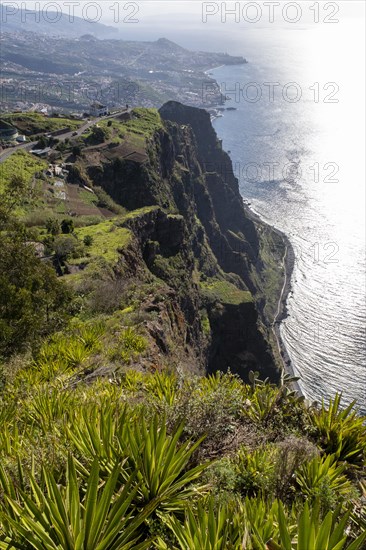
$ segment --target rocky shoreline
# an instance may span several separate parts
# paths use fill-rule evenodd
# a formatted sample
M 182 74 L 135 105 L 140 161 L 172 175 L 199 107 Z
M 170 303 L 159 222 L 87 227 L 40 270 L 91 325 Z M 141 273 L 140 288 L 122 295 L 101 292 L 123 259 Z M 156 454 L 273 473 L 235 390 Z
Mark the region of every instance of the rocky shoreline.
M 278 346 L 278 350 L 283 364 L 283 370 L 291 376 L 296 376 L 287 350 L 281 336 L 280 329 L 281 322 L 288 316 L 287 301 L 289 295 L 292 289 L 291 280 L 296 260 L 294 250 L 292 245 L 286 234 L 266 222 L 244 202 L 244 208 L 247 216 L 256 222 L 263 225 L 264 224 L 270 227 L 273 232 L 280 236 L 284 244 L 286 251 L 284 259 L 284 276 L 285 278 L 280 298 L 279 299 L 277 314 L 272 324 L 272 329 Z M 293 388 L 297 391 L 299 395 L 304 395 L 297 381 L 291 384 Z

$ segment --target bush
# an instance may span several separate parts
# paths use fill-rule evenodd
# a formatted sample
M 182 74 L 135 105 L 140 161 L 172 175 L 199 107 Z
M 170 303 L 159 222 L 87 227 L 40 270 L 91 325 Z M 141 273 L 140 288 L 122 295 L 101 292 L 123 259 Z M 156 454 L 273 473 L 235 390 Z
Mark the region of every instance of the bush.
M 77 257 L 81 254 L 80 245 L 78 241 L 74 236 L 70 235 L 61 235 L 56 237 L 53 243 L 53 249 L 55 253 L 56 258 L 63 264 L 68 258 L 73 257 L 73 258 Z
M 0 484 L 1 548 L 83 547 L 93 550 L 100 548 L 131 548 L 169 550 L 242 550 L 304 550 L 362 550 L 366 537 L 364 514 L 358 513 L 353 502 L 348 506 L 348 487 L 351 481 L 344 466 L 326 458 L 308 459 L 314 448 L 295 438 L 269 444 L 265 442 L 269 435 L 260 425 L 257 441 L 249 447 L 250 431 L 244 433 L 247 445 L 236 452 L 237 433 L 230 428 L 233 437 L 223 446 L 219 438 L 226 440 L 225 421 L 237 427 L 243 420 L 240 410 L 252 389 L 230 374 L 188 379 L 169 373 L 146 374 L 126 368 L 121 378 L 106 365 L 83 380 L 102 350 L 105 336 L 109 338 L 108 324 L 74 321 L 66 332 L 55 335 L 46 341 L 33 361 L 19 362 L 18 357 L 9 363 L 8 374 L 4 369 L 6 388 L 0 395 Z M 275 479 L 284 472 L 287 485 L 295 467 L 292 481 L 299 492 L 290 503 L 284 490 L 284 500 L 274 499 Z M 141 336 L 134 330 L 121 331 L 120 338 L 124 349 L 141 352 Z M 205 431 L 212 443 L 202 452 L 205 442 L 199 438 L 195 426 Z M 213 463 L 207 463 L 207 449 L 220 458 Z M 344 496 L 343 506 L 337 506 L 336 494 Z M 164 408 L 170 415 L 175 414 L 175 423 L 165 417 Z M 247 418 L 245 427 L 256 430 L 256 423 L 249 424 Z M 200 414 L 201 404 L 208 404 L 209 408 Z M 213 412 L 215 405 L 218 418 L 216 426 Z M 300 464 L 302 454 L 307 464 Z M 227 416 L 222 419 L 226 404 Z
M 311 410 L 310 418 L 316 431 L 316 436 L 325 452 L 329 454 L 335 454 L 338 460 L 346 461 L 356 467 L 360 467 L 364 465 L 366 454 L 366 427 L 362 418 L 358 416 L 354 408 L 355 402 L 350 403 L 347 407 L 341 408 L 341 394 L 337 394 L 335 398 L 331 399 L 328 406 L 323 402 L 320 410 L 315 408 Z
M 85 246 L 89 247 L 90 246 L 93 244 L 93 237 L 90 235 L 85 235 L 83 241 Z
M 246 388 L 237 377 L 231 374 L 225 375 L 220 372 L 207 378 L 203 378 L 198 381 L 194 379 L 187 381 L 173 405 L 168 409 L 169 421 L 173 425 L 182 417 L 187 419 L 184 433 L 186 437 L 190 437 L 194 434 L 201 436 L 206 435 L 205 440 L 198 451 L 203 454 L 199 459 L 215 458 L 229 449 L 233 451 L 238 444 L 235 435 L 241 428 L 239 424 L 242 408 L 246 399 Z
M 74 156 L 75 157 L 80 157 L 81 155 L 81 150 L 80 146 L 74 146 L 72 149 L 72 153 Z
M 327 513 L 330 509 L 334 509 L 337 504 L 346 498 L 351 496 L 351 484 L 345 475 L 345 464 L 338 464 L 334 455 L 326 455 L 322 458 L 317 456 L 310 461 L 300 466 L 296 474 L 296 480 L 301 492 L 306 499 L 311 500 L 319 499 L 323 513 Z
M 120 309 L 121 305 L 125 300 L 128 287 L 128 282 L 122 279 L 116 278 L 109 278 L 104 280 L 97 276 L 94 280 L 90 282 L 90 291 L 88 294 L 88 309 L 93 313 L 111 313 L 116 310 Z
M 244 447 L 239 451 L 234 461 L 236 471 L 238 476 L 237 483 L 237 488 L 243 496 L 257 496 L 271 494 L 273 485 L 275 451 L 273 447 L 258 448 L 252 452 L 248 452 Z
M 60 225 L 59 221 L 55 218 L 48 218 L 45 225 L 46 225 L 47 232 L 54 236 L 59 234 L 60 232 Z
M 63 219 L 61 223 L 61 229 L 63 234 L 68 234 L 73 233 L 74 229 L 74 223 L 72 219 Z
M 295 481 L 297 470 L 306 462 L 318 455 L 318 450 L 316 446 L 306 439 L 297 437 L 291 435 L 276 445 L 276 451 L 274 465 L 273 493 L 275 497 L 287 502 L 291 502 L 297 495 L 297 487 Z
M 99 127 L 95 125 L 92 129 L 90 136 L 88 138 L 88 142 L 92 144 L 98 144 L 102 143 L 108 139 L 110 135 L 110 131 L 106 128 Z
M 144 352 L 147 346 L 147 342 L 145 338 L 138 334 L 134 328 L 130 327 L 124 330 L 123 330 L 119 337 L 117 345 L 110 351 L 110 355 L 111 359 L 117 360 L 119 359 L 128 364 L 132 359 L 136 359 L 142 352 Z

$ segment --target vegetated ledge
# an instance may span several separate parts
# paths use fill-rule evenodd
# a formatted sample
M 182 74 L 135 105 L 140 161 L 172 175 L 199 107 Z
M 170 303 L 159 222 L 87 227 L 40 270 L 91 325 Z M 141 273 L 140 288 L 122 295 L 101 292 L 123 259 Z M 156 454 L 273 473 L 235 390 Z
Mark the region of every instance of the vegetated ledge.
M 147 159 L 143 162 L 121 157 L 110 159 L 97 155 L 98 146 L 90 156 L 87 148 L 78 161 L 88 185 L 101 187 L 119 204 L 130 211 L 119 223 L 133 234 L 134 238 L 121 253 L 118 276 L 145 281 L 151 276 L 165 285 L 168 300 L 173 300 L 179 311 L 180 332 L 184 326 L 182 342 L 174 346 L 164 346 L 159 349 L 166 359 L 171 359 L 175 349 L 175 361 L 190 365 L 190 370 L 198 372 L 230 369 L 246 379 L 250 370 L 255 370 L 274 381 L 278 380 L 281 361 L 273 337 L 271 325 L 283 284 L 282 262 L 285 246 L 283 240 L 270 227 L 253 220 L 246 214 L 230 158 L 223 150 L 206 111 L 170 101 L 160 109 L 161 124 L 140 143 Z M 143 117 L 139 111 L 134 119 L 135 131 Z M 162 322 L 159 327 L 160 334 L 169 328 Z M 123 136 L 123 121 L 120 132 Z

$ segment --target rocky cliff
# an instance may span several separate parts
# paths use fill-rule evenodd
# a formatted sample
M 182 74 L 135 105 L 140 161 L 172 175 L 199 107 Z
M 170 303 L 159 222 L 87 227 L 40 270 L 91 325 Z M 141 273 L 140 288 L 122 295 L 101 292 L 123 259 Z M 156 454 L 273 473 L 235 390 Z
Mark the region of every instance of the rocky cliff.
M 156 344 L 155 363 L 160 361 L 193 371 L 233 370 L 246 379 L 250 368 L 273 380 L 279 379 L 278 360 L 269 327 L 282 282 L 281 262 L 284 246 L 280 237 L 245 212 L 230 158 L 223 150 L 206 111 L 186 106 L 176 102 L 168 102 L 159 111 L 158 123 L 144 132 L 145 146 L 124 155 L 112 143 L 107 152 L 100 147 L 85 155 L 85 166 L 79 172 L 79 179 L 86 178 L 89 185 L 102 188 L 119 204 L 132 212 L 119 223 L 133 234 L 132 242 L 122 251 L 118 269 L 119 277 L 138 278 L 142 283 L 150 278 L 161 283 L 157 296 L 143 296 L 141 308 L 156 312 L 154 322 L 146 321 L 145 327 Z

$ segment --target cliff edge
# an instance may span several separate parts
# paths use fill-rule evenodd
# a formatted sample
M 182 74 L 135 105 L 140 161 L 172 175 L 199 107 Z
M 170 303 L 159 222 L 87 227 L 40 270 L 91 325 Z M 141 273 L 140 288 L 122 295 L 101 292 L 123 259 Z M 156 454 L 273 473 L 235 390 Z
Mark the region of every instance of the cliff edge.
M 155 361 L 194 371 L 231 370 L 246 379 L 251 369 L 274 381 L 279 377 L 279 361 L 270 328 L 271 318 L 279 297 L 282 279 L 281 264 L 284 245 L 278 234 L 246 214 L 230 158 L 223 149 L 206 111 L 169 101 L 158 112 L 145 109 L 135 110 L 128 121 L 120 123 L 119 133 L 125 124 L 127 130 L 136 132 L 144 139 L 133 141 L 130 133 L 127 141 L 134 146 L 129 152 L 126 141 L 122 144 L 112 141 L 119 122 L 113 123 L 108 140 L 94 147 L 85 148 L 76 170 L 71 170 L 71 182 L 103 189 L 117 203 L 130 212 L 119 224 L 130 231 L 133 236 L 129 245 L 123 249 L 116 270 L 119 278 L 139 279 L 141 284 L 152 278 L 161 285 L 160 292 L 169 297 L 153 307 L 158 314 L 153 324 L 147 321 L 145 327 L 155 342 Z M 140 310 L 151 309 L 151 301 L 156 302 L 157 298 L 141 296 Z M 174 309 L 174 320 L 167 312 Z M 164 317 L 169 317 L 169 327 L 165 324 Z

